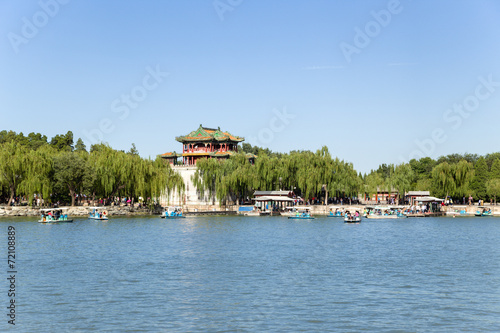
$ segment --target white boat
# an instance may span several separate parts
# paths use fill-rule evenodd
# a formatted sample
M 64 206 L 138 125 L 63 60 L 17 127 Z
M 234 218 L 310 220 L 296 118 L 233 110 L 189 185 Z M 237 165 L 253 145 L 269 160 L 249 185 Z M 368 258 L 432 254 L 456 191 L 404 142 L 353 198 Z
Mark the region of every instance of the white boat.
M 171 206 L 167 207 L 164 207 L 164 211 L 162 213 L 160 217 L 163 218 L 175 219 L 176 218 L 185 218 L 185 216 L 183 216 L 182 209 L 182 207 L 178 206 Z
M 360 223 L 361 221 L 361 215 L 356 216 L 352 215 L 353 216 L 345 216 L 344 219 L 344 223 Z
M 38 223 L 69 223 L 73 222 L 73 219 L 69 218 L 67 214 L 67 212 L 68 208 L 50 208 L 46 209 L 40 209 L 41 215 L 41 217 L 39 221 L 38 219 Z
M 102 207 L 87 207 L 91 210 L 88 217 L 89 219 L 100 220 L 108 220 L 108 214 L 107 210 Z
M 403 211 L 389 206 L 387 207 L 376 206 L 370 213 L 366 215 L 366 218 L 371 219 L 390 219 L 405 218 L 408 216 L 406 216 L 401 212 Z

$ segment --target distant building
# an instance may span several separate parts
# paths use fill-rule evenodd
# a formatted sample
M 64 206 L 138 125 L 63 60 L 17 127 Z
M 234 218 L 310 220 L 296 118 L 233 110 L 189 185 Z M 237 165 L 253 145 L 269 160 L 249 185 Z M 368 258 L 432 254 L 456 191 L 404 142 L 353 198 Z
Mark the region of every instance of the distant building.
M 201 158 L 212 158 L 223 159 L 227 158 L 232 154 L 238 152 L 238 143 L 244 141 L 244 138 L 232 135 L 228 132 L 221 131 L 220 128 L 216 129 L 204 127 L 200 124 L 198 129 L 189 133 L 187 135 L 176 137 L 176 140 L 182 143 L 182 154 L 176 154 L 175 152 L 171 152 L 160 155 L 166 159 L 173 165 L 177 165 L 177 159 L 182 156 L 182 165 L 196 165 L 196 162 Z
M 430 195 L 430 191 L 410 191 L 406 193 L 406 195 L 410 204 L 412 205 L 416 204 L 417 200 L 421 198 L 429 197 Z
M 171 193 L 170 197 L 164 196 L 161 200 L 162 205 L 205 205 L 220 204 L 217 202 L 213 202 L 213 198 L 209 198 L 208 193 L 200 193 L 195 187 L 192 180 L 196 170 L 196 164 L 200 159 L 207 158 L 227 159 L 233 154 L 238 152 L 238 143 L 244 141 L 244 138 L 232 135 L 228 132 L 221 131 L 220 128 L 216 129 L 204 127 L 200 124 L 199 128 L 186 135 L 174 138 L 182 144 L 182 153 L 170 152 L 165 153 L 160 156 L 171 164 L 172 168 L 182 176 L 186 187 L 184 193 Z M 246 154 L 252 164 L 256 155 Z

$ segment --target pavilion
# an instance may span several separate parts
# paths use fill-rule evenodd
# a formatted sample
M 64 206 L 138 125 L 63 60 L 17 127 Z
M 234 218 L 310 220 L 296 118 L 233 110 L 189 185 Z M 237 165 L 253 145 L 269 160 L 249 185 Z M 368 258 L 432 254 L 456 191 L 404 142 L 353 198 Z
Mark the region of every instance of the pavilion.
M 225 159 L 229 157 L 234 153 L 238 152 L 238 143 L 244 141 L 244 138 L 232 135 L 228 132 L 221 131 L 220 128 L 216 129 L 204 127 L 200 124 L 199 128 L 183 136 L 176 137 L 177 141 L 182 143 L 182 153 L 178 154 L 170 152 L 161 155 L 161 157 L 168 160 L 173 165 L 177 165 L 177 159 L 182 156 L 182 165 L 189 166 L 195 166 L 197 161 L 202 158 L 210 158 Z

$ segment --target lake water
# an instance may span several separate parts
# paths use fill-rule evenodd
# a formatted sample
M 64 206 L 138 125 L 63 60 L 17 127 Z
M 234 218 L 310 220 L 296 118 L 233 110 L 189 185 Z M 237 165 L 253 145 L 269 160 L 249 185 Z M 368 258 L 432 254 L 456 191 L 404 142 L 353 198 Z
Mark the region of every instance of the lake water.
M 176 220 L 165 220 L 158 217 L 117 217 L 105 222 L 76 218 L 73 224 L 41 225 L 33 218 L 0 219 L 3 257 L 7 257 L 7 227 L 12 224 L 16 229 L 16 331 L 27 332 L 281 332 L 309 331 L 314 332 L 417 332 L 500 331 L 500 218 L 414 218 L 394 220 L 364 220 L 359 224 L 344 224 L 340 219 L 318 218 L 312 221 L 290 220 L 280 217 L 192 217 Z M 6 316 L 8 303 L 6 278 L 2 278 L 3 311 L 0 332 L 10 328 Z M 7 278 L 7 260 L 0 271 Z

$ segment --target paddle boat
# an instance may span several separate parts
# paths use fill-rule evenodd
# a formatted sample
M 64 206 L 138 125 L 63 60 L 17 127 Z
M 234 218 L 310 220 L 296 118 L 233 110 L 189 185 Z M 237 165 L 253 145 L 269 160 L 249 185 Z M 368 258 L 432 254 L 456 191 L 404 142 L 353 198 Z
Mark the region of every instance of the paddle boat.
M 345 213 L 343 208 L 336 206 L 331 206 L 329 209 L 329 213 L 326 215 L 329 217 L 344 217 Z
M 406 218 L 407 216 L 403 214 L 403 210 L 397 209 L 390 207 L 385 207 L 377 206 L 368 214 L 367 214 L 366 218 L 371 219 L 389 219 Z
M 305 219 L 309 220 L 311 219 L 315 219 L 311 214 L 309 208 L 305 208 L 303 209 L 299 209 L 294 213 L 297 215 L 293 216 L 288 216 L 288 219 Z
M 360 223 L 361 221 L 361 216 L 357 210 L 355 214 L 351 214 L 346 212 L 344 219 L 344 223 Z
M 282 216 L 288 216 L 286 217 L 296 216 L 297 207 L 295 206 L 289 206 L 285 207 L 284 211 L 279 213 Z
M 89 219 L 100 220 L 108 220 L 108 212 L 102 207 L 87 207 L 91 210 L 88 217 Z
M 367 217 L 367 215 L 368 215 L 376 208 L 373 206 L 365 206 L 363 212 L 363 217 Z
M 165 207 L 160 217 L 163 218 L 175 219 L 176 218 L 185 218 L 185 216 L 183 216 L 182 209 L 183 208 L 178 206 L 175 206 L 171 207 Z
M 299 206 L 289 206 L 285 207 L 285 211 L 280 213 L 281 216 L 294 217 L 296 217 L 298 212 L 300 216 L 300 214 L 305 211 L 309 210 L 309 207 L 303 206 L 297 205 Z
M 67 212 L 68 208 L 49 208 L 47 209 L 40 209 L 41 213 L 41 217 L 38 221 L 38 223 L 69 223 L 73 222 L 73 219 L 69 218 L 68 217 Z
M 491 209 L 483 206 L 478 206 L 478 208 L 475 214 L 476 217 L 492 216 L 493 215 Z
M 472 214 L 468 213 L 465 207 L 457 207 L 456 205 L 456 209 L 449 211 L 446 212 L 447 217 L 448 216 L 457 217 L 467 217 L 472 216 Z

